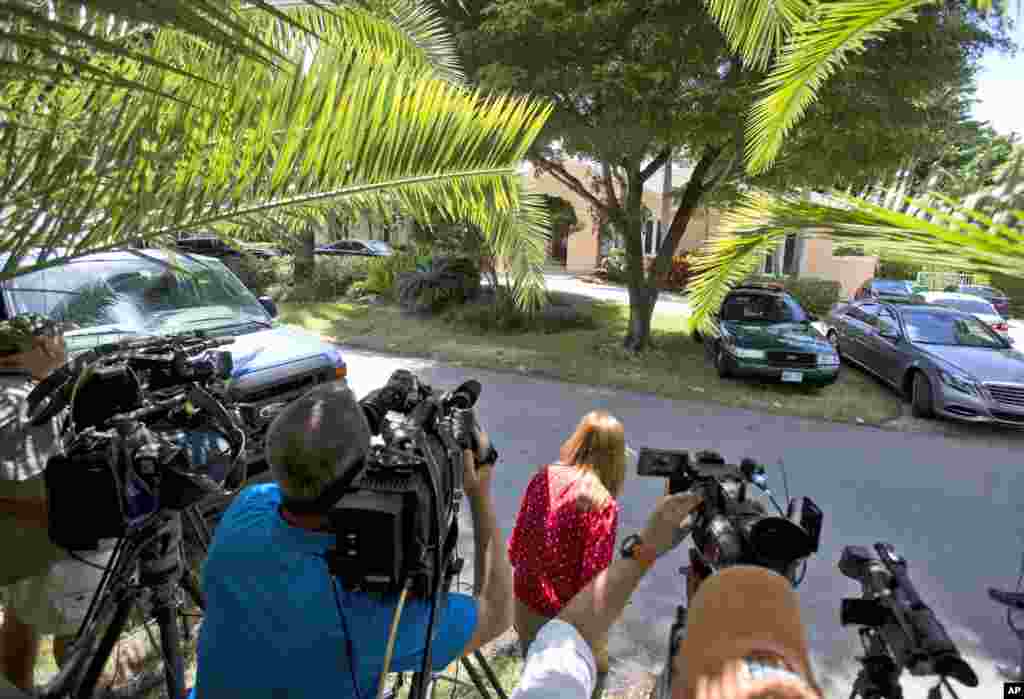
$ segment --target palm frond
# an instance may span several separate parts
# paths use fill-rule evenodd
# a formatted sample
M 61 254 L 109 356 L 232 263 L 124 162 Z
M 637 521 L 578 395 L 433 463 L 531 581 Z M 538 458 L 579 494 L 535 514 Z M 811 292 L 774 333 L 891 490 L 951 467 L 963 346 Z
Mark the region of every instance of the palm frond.
M 725 37 L 731 50 L 739 55 L 745 67 L 764 70 L 778 53 L 795 25 L 809 15 L 815 4 L 814 0 L 705 0 L 706 9 Z
M 154 33 L 162 30 L 188 36 L 202 46 L 214 46 L 238 59 L 242 58 L 289 71 L 301 69 L 303 56 L 288 55 L 260 30 L 262 22 L 252 22 L 253 13 L 283 25 L 293 32 L 305 33 L 310 43 L 324 42 L 396 56 L 413 63 L 430 65 L 438 74 L 459 82 L 463 77 L 452 38 L 445 30 L 436 9 L 418 0 L 374 0 L 372 9 L 350 2 L 317 2 L 316 8 L 303 6 L 283 8 L 265 0 L 255 0 L 244 5 L 206 0 L 170 0 L 159 3 L 137 3 L 108 0 L 88 0 L 84 3 L 56 0 L 47 3 L 12 0 L 0 6 L 0 21 L 5 25 L 0 34 L 0 68 L 50 86 L 62 82 L 89 82 L 121 85 L 133 90 L 151 90 L 142 79 L 125 79 L 122 65 L 125 61 L 201 81 L 206 79 L 178 64 L 155 57 L 151 51 Z
M 138 240 L 160 244 L 179 231 L 216 226 L 224 222 L 270 212 L 336 206 L 344 200 L 374 201 L 387 195 L 407 210 L 438 206 L 455 220 L 473 221 L 514 259 L 537 259 L 536 245 L 529 243 L 525 257 L 515 249 L 530 238 L 522 223 L 546 225 L 521 198 L 517 167 L 548 116 L 551 107 L 537 100 L 470 90 L 395 51 L 350 50 L 324 41 L 311 49 L 305 29 L 264 18 L 252 21 L 262 37 L 284 55 L 309 60 L 302 71 L 287 73 L 173 32 L 160 32 L 154 40 L 154 55 L 209 79 L 198 84 L 181 75 L 139 66 L 124 69 L 153 90 L 143 93 L 108 85 L 68 86 L 53 91 L 44 110 L 32 109 L 41 88 L 29 82 L 6 94 L 10 125 L 0 133 L 0 156 L 6 160 L 0 179 L 0 250 L 11 253 L 1 277 L 29 271 L 25 257 L 30 250 L 64 248 L 65 259 Z M 155 93 L 187 91 L 190 103 L 170 102 Z
M 850 55 L 863 52 L 867 41 L 881 37 L 915 18 L 916 9 L 934 0 L 837 0 L 818 4 L 808 17 L 796 23 L 769 75 L 761 85 L 765 94 L 752 107 L 747 124 L 747 169 L 752 174 L 760 174 L 772 166 L 788 133 L 801 118 L 823 83 L 844 64 Z
M 721 233 L 697 252 L 693 267 L 697 274 L 691 282 L 692 327 L 707 328 L 709 315 L 717 309 L 729 289 L 752 271 L 759 260 L 758 254 L 778 245 L 786 234 L 801 233 L 859 245 L 869 251 L 892 259 L 929 265 L 942 265 L 965 271 L 992 272 L 1024 277 L 1024 228 L 999 222 L 993 217 L 936 193 L 927 198 L 906 200 L 912 206 L 906 210 L 891 208 L 867 199 L 836 192 L 821 202 L 813 202 L 801 196 L 773 196 L 759 191 L 747 195 L 742 204 L 726 218 Z

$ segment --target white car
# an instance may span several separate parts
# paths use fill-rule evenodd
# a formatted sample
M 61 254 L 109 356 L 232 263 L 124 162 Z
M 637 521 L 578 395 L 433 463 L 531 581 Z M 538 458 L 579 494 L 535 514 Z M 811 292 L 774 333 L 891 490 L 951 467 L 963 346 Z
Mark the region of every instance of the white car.
M 944 292 L 925 292 L 920 295 L 930 304 L 939 305 L 972 314 L 1002 336 L 1008 338 L 1009 326 L 1007 321 L 991 303 L 977 296 L 962 293 Z

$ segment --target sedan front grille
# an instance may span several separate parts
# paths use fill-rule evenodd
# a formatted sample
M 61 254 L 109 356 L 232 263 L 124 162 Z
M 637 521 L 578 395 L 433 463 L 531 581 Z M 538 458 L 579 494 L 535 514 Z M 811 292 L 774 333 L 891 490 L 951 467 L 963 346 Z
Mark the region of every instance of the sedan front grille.
M 986 383 L 985 387 L 994 400 L 999 403 L 1004 405 L 1021 408 L 1024 407 L 1024 385 L 1016 384 L 1018 385 Z
M 771 364 L 775 366 L 790 367 L 813 367 L 817 365 L 817 355 L 812 353 L 786 352 L 771 351 L 766 353 L 766 360 Z

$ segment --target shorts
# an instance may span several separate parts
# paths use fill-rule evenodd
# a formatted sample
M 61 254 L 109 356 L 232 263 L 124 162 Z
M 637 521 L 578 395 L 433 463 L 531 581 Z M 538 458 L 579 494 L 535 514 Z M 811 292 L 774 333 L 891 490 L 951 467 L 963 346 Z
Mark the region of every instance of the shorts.
M 73 559 L 64 559 L 51 564 L 46 573 L 23 579 L 4 588 L 0 588 L 0 601 L 13 612 L 19 621 L 34 628 L 40 635 L 71 636 L 75 635 L 86 614 L 103 575 L 103 570 Z M 113 553 L 109 551 L 79 552 L 80 556 L 98 566 L 105 567 Z

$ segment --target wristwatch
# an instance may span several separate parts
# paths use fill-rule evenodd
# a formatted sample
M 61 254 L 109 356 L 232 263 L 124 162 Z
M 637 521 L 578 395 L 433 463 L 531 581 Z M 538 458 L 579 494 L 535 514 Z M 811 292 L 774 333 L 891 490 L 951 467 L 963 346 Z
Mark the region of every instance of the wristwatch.
M 623 558 L 636 560 L 646 569 L 653 565 L 657 557 L 657 553 L 653 546 L 644 542 L 638 534 L 634 534 L 627 537 L 623 542 L 621 548 L 621 554 Z

